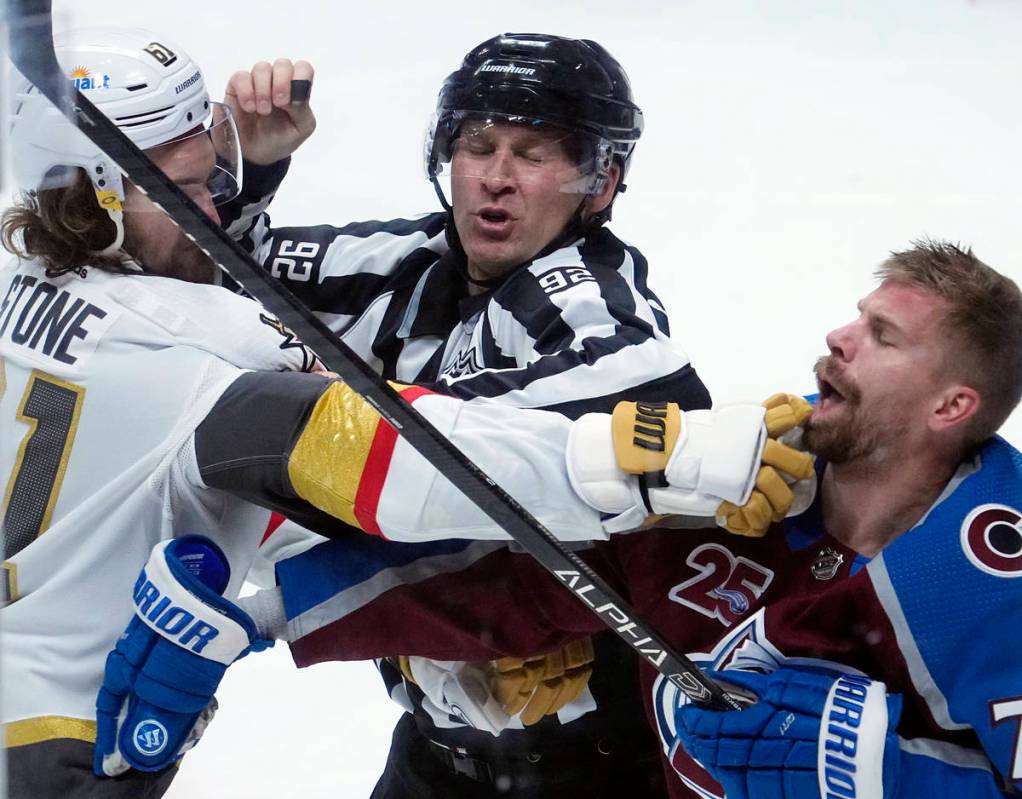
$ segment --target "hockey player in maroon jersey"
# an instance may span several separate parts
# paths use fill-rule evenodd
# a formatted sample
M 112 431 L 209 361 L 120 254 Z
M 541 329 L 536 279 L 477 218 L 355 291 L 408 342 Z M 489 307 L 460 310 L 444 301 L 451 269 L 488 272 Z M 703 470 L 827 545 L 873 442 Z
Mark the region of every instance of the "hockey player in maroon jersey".
M 953 245 L 925 242 L 889 258 L 878 270 L 882 285 L 860 303 L 860 316 L 827 336 L 829 354 L 816 365 L 821 394 L 804 438 L 819 458 L 820 494 L 808 512 L 786 521 L 762 539 L 746 539 L 711 531 L 646 531 L 595 545 L 589 556 L 599 573 L 612 577 L 654 627 L 713 669 L 758 669 L 777 677 L 742 678 L 763 697 L 758 712 L 718 713 L 687 706 L 675 686 L 645 664 L 642 675 L 648 707 L 673 768 L 669 786 L 675 797 L 721 796 L 720 779 L 730 799 L 865 795 L 896 799 L 923 796 L 1002 797 L 1022 781 L 1022 643 L 1015 635 L 1022 604 L 1022 456 L 994 434 L 1022 395 L 1022 298 L 1016 285 Z M 399 640 L 405 652 L 441 657 L 484 658 L 552 649 L 600 624 L 592 614 L 524 556 L 491 553 L 457 576 L 419 571 L 421 582 L 396 587 L 368 602 L 357 591 L 371 569 L 345 570 L 340 547 L 332 560 L 319 553 L 278 566 L 296 663 L 373 656 Z M 861 745 L 866 762 L 847 759 L 859 773 L 824 764 L 827 689 L 848 671 L 871 677 L 890 697 L 887 715 Z M 494 675 L 454 672 L 439 678 L 427 672 L 436 702 L 457 696 L 459 713 Z M 376 554 L 376 580 L 409 557 L 381 547 Z M 346 588 L 326 603 L 322 587 L 339 573 Z M 800 684 L 819 704 L 803 705 Z M 700 768 L 685 749 L 687 744 L 710 771 Z M 492 722 L 492 712 L 468 710 Z
M 925 242 L 889 258 L 880 268 L 881 286 L 860 303 L 860 317 L 828 335 L 829 354 L 816 365 L 821 395 L 805 439 L 819 455 L 820 492 L 812 507 L 758 539 L 729 536 L 718 530 L 648 530 L 594 544 L 586 556 L 596 569 L 615 582 L 653 626 L 722 677 L 751 688 L 760 701 L 742 712 L 722 713 L 688 705 L 671 684 L 644 663 L 641 676 L 648 711 L 669 759 L 672 796 L 786 799 L 835 796 L 909 797 L 1007 797 L 1022 784 L 1021 640 L 1014 633 L 1022 606 L 1022 455 L 994 434 L 1022 394 L 1022 297 L 1013 283 L 951 244 Z M 373 657 L 400 647 L 410 674 L 416 675 L 416 657 L 486 659 L 555 649 L 600 627 L 595 616 L 525 555 L 475 549 L 471 542 L 450 542 L 443 551 L 459 553 L 468 566 L 455 574 L 433 568 L 428 557 L 445 544 L 404 546 L 363 537 L 324 545 L 278 564 L 279 594 L 297 663 Z M 496 714 L 463 703 L 485 704 L 494 674 L 451 670 L 447 675 L 425 674 L 429 699 L 460 717 L 497 721 Z

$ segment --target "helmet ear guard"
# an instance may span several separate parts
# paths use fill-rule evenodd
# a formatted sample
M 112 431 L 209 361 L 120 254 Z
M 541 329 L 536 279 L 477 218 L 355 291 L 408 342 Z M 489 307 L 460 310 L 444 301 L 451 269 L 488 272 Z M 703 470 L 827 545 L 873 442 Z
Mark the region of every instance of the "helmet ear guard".
M 96 254 L 100 256 L 114 256 L 122 249 L 124 238 L 123 207 L 124 196 L 123 178 L 118 168 L 104 154 L 85 169 L 94 188 L 97 202 L 108 214 L 115 227 L 115 238 L 102 250 Z
M 24 189 L 33 195 L 41 191 L 48 191 L 71 187 L 75 183 L 76 173 L 80 170 L 86 175 L 92 186 L 96 201 L 100 208 L 107 212 L 114 228 L 114 236 L 110 243 L 99 250 L 95 251 L 95 255 L 105 257 L 115 257 L 123 244 L 124 235 L 123 218 L 123 178 L 118 168 L 104 153 L 100 152 L 87 163 L 77 165 L 59 164 L 53 166 L 39 179 L 35 188 Z

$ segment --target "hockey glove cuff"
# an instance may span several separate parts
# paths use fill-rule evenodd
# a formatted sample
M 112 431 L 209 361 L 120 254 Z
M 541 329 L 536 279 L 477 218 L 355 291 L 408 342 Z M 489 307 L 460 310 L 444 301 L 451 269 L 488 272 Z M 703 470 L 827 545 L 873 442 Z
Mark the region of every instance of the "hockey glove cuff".
M 404 676 L 419 687 L 425 696 L 424 705 L 429 709 L 454 716 L 475 729 L 497 736 L 511 723 L 511 717 L 504 709 L 491 691 L 487 663 L 475 663 L 455 661 L 438 661 L 416 656 L 399 656 L 398 662 Z
M 567 458 L 568 473 L 575 491 L 589 504 L 608 516 L 603 525 L 611 533 L 639 527 L 651 513 L 713 518 L 733 532 L 762 536 L 771 522 L 784 517 L 795 500 L 789 483 L 813 478 L 812 458 L 769 437 L 764 406 L 748 404 L 682 413 L 674 403 L 623 403 L 617 405 L 613 415 L 588 414 L 576 421 L 569 435 Z

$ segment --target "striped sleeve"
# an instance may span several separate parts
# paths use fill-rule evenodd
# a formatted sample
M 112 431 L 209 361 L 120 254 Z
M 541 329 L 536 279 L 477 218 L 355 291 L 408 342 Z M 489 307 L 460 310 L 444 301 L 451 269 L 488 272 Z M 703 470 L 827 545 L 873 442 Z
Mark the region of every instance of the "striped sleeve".
M 655 297 L 644 289 L 645 262 L 633 249 L 616 247 L 612 262 L 588 241 L 580 247 L 564 248 L 516 273 L 495 295 L 482 322 L 486 327 L 482 337 L 495 352 L 484 353 L 484 362 L 514 364 L 509 366 L 483 369 L 459 378 L 443 378 L 449 392 L 466 399 L 478 397 L 494 398 L 517 407 L 556 410 L 573 418 L 590 411 L 609 411 L 620 399 L 673 400 L 686 409 L 710 407 L 709 395 L 684 353 L 674 347 L 666 332 L 666 318 Z
M 387 288 L 398 269 L 418 260 L 429 263 L 446 249 L 443 214 L 433 214 L 410 219 L 359 222 L 341 226 L 324 225 L 271 228 L 268 215 L 263 213 L 250 232 L 254 239 L 254 256 L 272 276 L 284 284 L 335 331 L 341 330 L 362 314 Z
M 289 157 L 270 165 L 259 165 L 246 160 L 243 166 L 243 185 L 239 196 L 218 209 L 221 223 L 225 230 L 248 251 L 252 252 L 254 248 L 254 239 L 251 234 L 260 216 L 269 205 L 288 171 L 291 159 Z
M 388 283 L 399 269 L 416 266 L 417 260 L 430 263 L 448 249 L 444 232 L 446 213 L 436 213 L 390 220 L 371 220 L 339 226 L 329 225 L 273 227 L 267 208 L 286 173 L 289 160 L 268 166 L 245 164 L 245 185 L 239 197 L 221 209 L 221 220 L 228 233 L 275 277 L 284 284 L 335 331 L 340 331 L 357 318 L 388 288 Z

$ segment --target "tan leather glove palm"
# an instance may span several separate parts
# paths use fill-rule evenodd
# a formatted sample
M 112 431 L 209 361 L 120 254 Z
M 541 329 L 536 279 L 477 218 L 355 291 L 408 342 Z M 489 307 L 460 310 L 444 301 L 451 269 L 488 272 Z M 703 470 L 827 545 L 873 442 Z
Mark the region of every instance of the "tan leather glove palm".
M 788 481 L 809 480 L 814 474 L 813 456 L 780 442 L 779 438 L 803 425 L 812 412 L 812 407 L 802 396 L 780 393 L 771 396 L 762 404 L 767 409 L 764 420 L 769 437 L 762 456 L 763 465 L 758 472 L 754 489 L 748 501 L 740 507 L 728 502 L 723 502 L 717 512 L 717 522 L 731 533 L 757 538 L 764 535 L 771 524 L 784 518 L 791 508 L 795 498 Z
M 523 659 L 507 657 L 494 661 L 491 685 L 494 696 L 509 716 L 519 714 L 523 724 L 531 725 L 577 699 L 587 684 L 592 672 L 594 655 L 591 639 L 586 638 L 568 644 L 556 651 Z
M 570 643 L 551 653 L 524 658 L 507 657 L 477 665 L 483 668 L 488 676 L 489 693 L 508 717 L 520 714 L 520 719 L 524 725 L 534 724 L 545 716 L 556 712 L 579 697 L 587 684 L 592 672 L 594 655 L 591 638 L 586 638 Z M 409 682 L 419 685 L 411 660 L 403 655 L 392 659 Z

